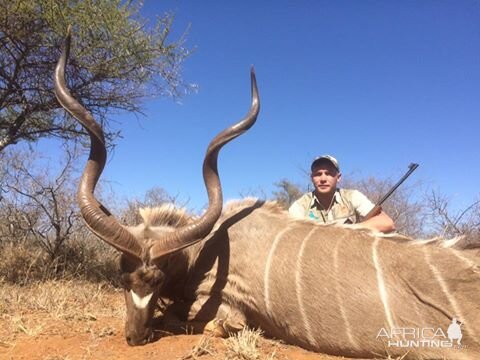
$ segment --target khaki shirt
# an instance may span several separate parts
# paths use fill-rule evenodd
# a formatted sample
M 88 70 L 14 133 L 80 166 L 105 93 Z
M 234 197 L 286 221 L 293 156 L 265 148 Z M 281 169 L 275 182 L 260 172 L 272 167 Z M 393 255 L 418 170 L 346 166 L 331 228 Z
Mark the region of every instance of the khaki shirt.
M 296 218 L 307 219 L 327 224 L 334 223 L 344 223 L 348 221 L 351 223 L 356 223 L 360 221 L 360 217 L 364 217 L 375 205 L 363 194 L 357 190 L 345 189 L 337 189 L 334 195 L 333 201 L 330 209 L 325 209 L 315 196 L 313 192 L 306 193 L 292 204 L 289 209 L 290 215 Z

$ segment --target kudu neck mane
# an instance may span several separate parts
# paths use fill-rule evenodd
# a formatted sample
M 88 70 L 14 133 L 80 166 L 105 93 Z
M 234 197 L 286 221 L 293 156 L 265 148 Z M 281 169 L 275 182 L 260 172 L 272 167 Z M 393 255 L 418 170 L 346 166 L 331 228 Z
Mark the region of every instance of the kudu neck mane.
M 174 228 L 186 225 L 193 219 L 193 216 L 189 215 L 184 208 L 178 208 L 171 204 L 164 204 L 163 206 L 151 208 L 149 207 L 139 209 L 140 216 L 142 217 L 145 228 L 153 226 L 161 226 L 170 227 Z
M 206 241 L 212 237 L 218 229 L 219 224 L 222 224 L 229 219 L 233 218 L 242 211 L 249 209 L 255 209 L 260 208 L 266 213 L 272 215 L 276 215 L 287 212 L 276 202 L 272 201 L 263 201 L 253 198 L 246 198 L 241 200 L 232 200 L 226 203 L 221 215 L 209 236 L 202 241 L 178 252 L 176 257 L 183 257 L 183 263 L 189 268 L 194 267 L 193 260 L 197 258 L 200 251 L 205 245 Z M 178 208 L 171 204 L 166 204 L 159 207 L 151 208 L 144 208 L 138 209 L 143 220 L 143 228 L 148 230 L 149 227 L 164 227 L 168 231 L 186 225 L 195 219 L 194 215 L 189 214 L 185 208 Z M 455 249 L 478 248 L 478 239 L 475 243 L 475 247 L 471 245 L 469 240 L 461 236 L 448 240 L 441 238 L 433 238 L 421 240 L 411 238 L 397 233 L 389 234 L 375 233 L 368 229 L 355 229 L 358 231 L 369 233 L 373 236 L 395 241 L 400 242 L 410 243 L 415 246 L 433 246 L 446 247 Z M 332 224 L 329 225 L 319 224 L 315 226 L 336 227 L 344 228 L 344 225 Z M 311 221 L 305 220 L 304 222 L 312 225 Z

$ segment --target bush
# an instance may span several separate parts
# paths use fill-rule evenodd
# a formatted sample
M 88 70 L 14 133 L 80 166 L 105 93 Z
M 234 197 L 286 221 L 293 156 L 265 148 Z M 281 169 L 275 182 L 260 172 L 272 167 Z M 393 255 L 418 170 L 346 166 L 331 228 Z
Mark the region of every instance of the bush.
M 33 282 L 60 279 L 68 280 L 73 279 L 78 279 L 95 282 L 108 282 L 116 286 L 120 285 L 117 262 L 118 254 L 110 247 L 92 236 L 85 239 L 76 239 L 65 242 L 56 257 L 52 260 L 45 251 L 33 242 L 26 241 L 22 242 L 6 242 L 0 246 L 0 251 L 2 255 L 0 262 L 0 279 L 5 282 L 25 285 Z

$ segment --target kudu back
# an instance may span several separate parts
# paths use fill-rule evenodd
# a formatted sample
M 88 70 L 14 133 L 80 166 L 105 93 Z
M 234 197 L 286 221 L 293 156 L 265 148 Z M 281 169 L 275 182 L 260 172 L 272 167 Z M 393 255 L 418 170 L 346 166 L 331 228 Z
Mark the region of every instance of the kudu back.
M 141 345 L 153 340 L 153 314 L 159 297 L 170 300 L 170 312 L 181 319 L 204 324 L 209 331 L 222 335 L 235 332 L 246 326 L 259 327 L 268 335 L 314 351 L 343 356 L 366 357 L 404 356 L 408 358 L 432 358 L 467 359 L 480 358 L 479 249 L 461 249 L 461 244 L 452 242 L 447 248 L 442 241 L 425 243 L 395 235 L 385 236 L 365 230 L 332 225 L 319 225 L 311 222 L 292 219 L 274 203 L 248 200 L 227 204 L 222 214 L 223 201 L 216 160 L 221 147 L 250 128 L 256 120 L 260 107 L 255 77 L 252 70 L 252 100 L 250 110 L 244 119 L 217 135 L 208 147 L 203 166 L 203 173 L 209 199 L 209 207 L 199 219 L 171 206 L 140 210 L 144 223 L 134 227 L 122 226 L 94 196 L 95 186 L 105 165 L 106 153 L 102 129 L 80 103 L 71 96 L 65 84 L 64 75 L 70 40 L 69 34 L 55 72 L 55 91 L 59 102 L 87 129 L 91 139 L 91 152 L 78 189 L 78 202 L 87 226 L 99 237 L 121 252 L 120 269 L 124 283 L 127 313 L 125 336 L 129 345 Z

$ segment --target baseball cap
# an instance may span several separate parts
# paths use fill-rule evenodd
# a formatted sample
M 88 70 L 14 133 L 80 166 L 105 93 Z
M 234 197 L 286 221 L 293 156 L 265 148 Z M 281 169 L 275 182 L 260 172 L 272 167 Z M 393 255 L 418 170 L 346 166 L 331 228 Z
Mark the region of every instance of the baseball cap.
M 311 169 L 313 169 L 314 166 L 322 161 L 327 161 L 331 163 L 337 170 L 338 171 L 340 171 L 339 163 L 338 163 L 337 159 L 330 155 L 322 155 L 318 157 L 317 157 L 313 160 L 311 165 Z

